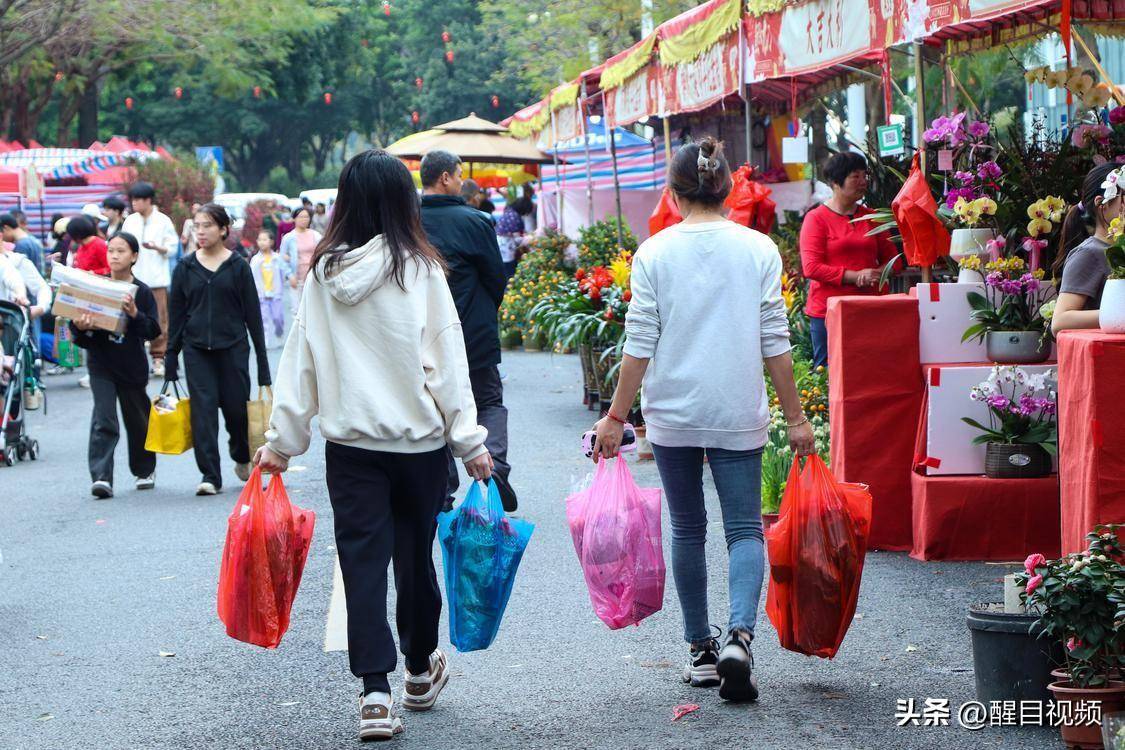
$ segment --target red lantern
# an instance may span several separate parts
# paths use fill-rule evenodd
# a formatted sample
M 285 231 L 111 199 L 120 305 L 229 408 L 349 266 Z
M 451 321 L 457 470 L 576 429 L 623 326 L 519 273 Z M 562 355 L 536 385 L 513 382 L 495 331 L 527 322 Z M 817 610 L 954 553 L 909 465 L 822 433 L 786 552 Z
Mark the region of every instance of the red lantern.
M 445 54 L 445 58 L 448 63 L 454 63 L 454 50 L 448 50 Z
M 174 92 L 175 98 L 178 100 L 182 99 L 183 95 L 183 87 L 175 87 Z
M 499 108 L 500 104 L 499 97 L 496 95 L 491 95 L 491 104 L 493 108 Z
M 383 2 L 383 12 L 386 17 L 390 17 L 391 13 L 391 6 L 389 2 Z
M 441 35 L 442 40 L 444 44 L 449 44 L 451 40 L 451 34 L 447 31 L 443 31 Z
M 253 86 L 253 94 L 254 98 L 261 98 L 261 93 L 262 91 L 260 86 Z
M 126 109 L 130 111 L 134 109 L 134 99 L 131 97 L 126 97 L 125 101 Z
M 424 82 L 422 77 L 417 77 L 415 80 L 415 84 L 418 90 L 422 90 Z
M 329 92 L 324 92 L 323 97 L 324 102 L 327 106 L 332 104 L 332 94 Z
M 361 42 L 361 46 L 365 47 L 363 48 L 368 48 L 369 46 L 369 40 L 367 39 L 362 39 Z
M 54 79 L 56 82 L 60 82 L 63 80 L 64 74 L 60 71 L 59 71 L 55 73 Z
M 420 113 L 414 110 L 411 114 L 411 119 L 413 124 L 418 124 L 420 120 Z

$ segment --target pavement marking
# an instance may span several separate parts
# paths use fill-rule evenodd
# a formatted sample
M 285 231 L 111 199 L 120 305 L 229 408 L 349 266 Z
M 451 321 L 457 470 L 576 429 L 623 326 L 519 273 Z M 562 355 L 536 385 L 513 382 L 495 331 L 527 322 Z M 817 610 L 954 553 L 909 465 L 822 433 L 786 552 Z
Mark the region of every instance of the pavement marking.
M 324 652 L 348 650 L 347 629 L 347 613 L 341 569 L 338 554 L 335 557 L 333 585 L 326 625 L 324 648 Z

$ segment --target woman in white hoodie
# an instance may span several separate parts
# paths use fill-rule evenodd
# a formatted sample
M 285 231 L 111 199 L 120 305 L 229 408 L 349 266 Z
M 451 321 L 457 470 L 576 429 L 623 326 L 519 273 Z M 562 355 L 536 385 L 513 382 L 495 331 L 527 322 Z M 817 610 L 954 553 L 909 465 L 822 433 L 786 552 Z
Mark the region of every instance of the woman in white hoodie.
M 625 355 L 611 410 L 597 425 L 597 457 L 618 454 L 624 422 L 643 380 L 642 409 L 664 488 L 672 529 L 672 569 L 691 652 L 682 679 L 696 687 L 718 686 L 722 699 L 750 702 L 758 697 L 751 650 L 764 571 L 763 532 L 761 514 L 761 459 L 770 419 L 764 376 L 768 370 L 788 422 L 790 445 L 799 456 L 812 453 L 814 440 L 795 385 L 786 313 L 781 294 L 781 259 L 776 245 L 765 235 L 725 219 L 721 209 L 731 187 L 731 173 L 717 141 L 707 138 L 679 149 L 671 165 L 669 184 L 683 221 L 647 239 L 636 252 L 632 269 L 632 298 L 626 319 Z M 707 600 L 706 534 L 708 525 L 701 477 L 706 456 L 717 488 L 729 558 L 728 575 L 730 608 L 726 641 L 721 651 L 711 631 Z
M 488 481 L 493 464 L 485 446 L 486 430 L 478 425 L 460 323 L 439 253 L 427 241 L 420 223 L 420 205 L 410 174 L 401 161 L 381 150 L 370 150 L 351 159 L 340 174 L 338 199 L 326 235 L 317 247 L 293 327 L 283 351 L 275 383 L 270 428 L 255 460 L 266 472 L 285 472 L 291 457 L 305 453 L 311 440 L 310 419 L 319 414 L 319 429 L 325 440 L 327 485 L 334 514 L 336 541 L 347 601 L 350 667 L 364 682 L 359 738 L 386 740 L 404 728 L 391 699 L 388 674 L 396 670 L 397 656 L 386 613 L 388 563 L 394 559 L 398 635 L 407 666 L 402 708 L 421 711 L 432 707 L 449 676 L 446 657 L 437 647 L 441 597 L 431 555 L 437 517 L 447 493 L 447 444 L 474 480 Z

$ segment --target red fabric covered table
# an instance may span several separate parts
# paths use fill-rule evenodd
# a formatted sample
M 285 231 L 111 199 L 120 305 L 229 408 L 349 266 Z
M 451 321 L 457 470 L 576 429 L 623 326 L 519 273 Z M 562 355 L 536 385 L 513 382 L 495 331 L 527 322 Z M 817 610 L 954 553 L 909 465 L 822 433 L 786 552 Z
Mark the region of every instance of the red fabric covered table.
M 1125 335 L 1106 334 L 1100 331 L 1069 331 L 1061 334 L 1058 341 L 1059 377 L 1059 468 L 1061 481 L 1062 553 L 1086 550 L 1085 536 L 1099 523 L 1125 522 Z
M 918 300 L 904 294 L 873 297 L 835 297 L 828 301 L 829 370 L 831 465 L 834 475 L 841 481 L 866 483 L 870 488 L 873 500 L 873 515 L 869 546 L 880 550 L 911 550 L 911 479 L 916 431 L 923 393 L 922 369 L 920 364 Z
M 913 546 L 911 557 L 922 560 L 1018 561 L 1037 551 L 1050 558 L 1058 556 L 1060 551 L 1058 484 L 1056 476 L 1037 479 L 990 479 L 983 476 L 925 476 L 916 473 L 911 476 L 913 491 Z

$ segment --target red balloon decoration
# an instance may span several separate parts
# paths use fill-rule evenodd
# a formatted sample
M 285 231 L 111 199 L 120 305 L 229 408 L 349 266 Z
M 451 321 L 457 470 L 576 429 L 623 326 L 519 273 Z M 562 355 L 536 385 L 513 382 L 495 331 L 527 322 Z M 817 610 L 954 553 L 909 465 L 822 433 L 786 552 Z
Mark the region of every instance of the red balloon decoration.
M 134 109 L 134 99 L 131 97 L 126 97 L 125 101 L 126 109 L 130 111 Z
M 445 54 L 445 58 L 448 63 L 454 63 L 454 50 L 448 50 Z
M 175 98 L 178 100 L 182 99 L 183 95 L 183 87 L 175 87 L 174 92 Z
M 327 106 L 332 104 L 333 95 L 329 92 L 324 92 L 323 97 L 324 102 Z

